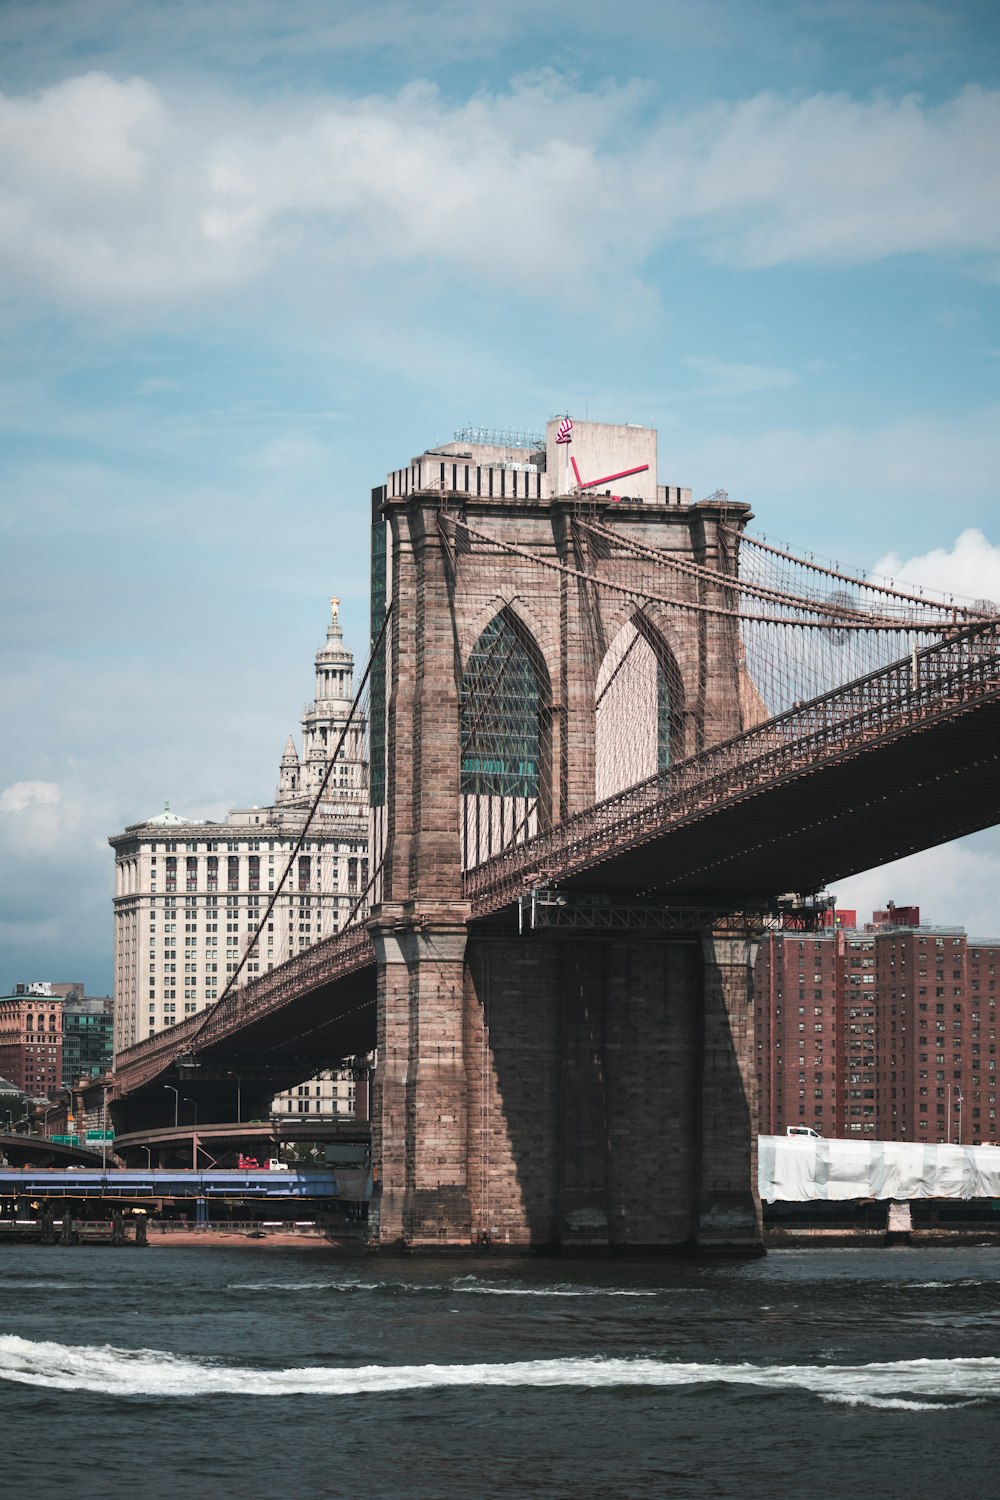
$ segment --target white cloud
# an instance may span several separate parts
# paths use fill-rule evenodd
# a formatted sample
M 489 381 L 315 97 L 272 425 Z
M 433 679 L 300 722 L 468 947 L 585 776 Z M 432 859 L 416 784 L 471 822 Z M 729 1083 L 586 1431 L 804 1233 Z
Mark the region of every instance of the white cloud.
M 790 101 L 771 93 L 648 122 L 650 91 L 637 84 L 579 92 L 549 72 L 515 79 L 506 91 L 450 103 L 430 83 L 411 83 L 393 96 L 249 102 L 173 98 L 146 80 L 91 72 L 27 96 L 0 98 L 0 254 L 9 279 L 49 296 L 89 305 L 152 306 L 249 285 L 268 271 L 336 298 L 377 267 L 445 268 L 537 293 L 564 295 L 596 282 L 627 287 L 651 251 L 675 238 L 694 238 L 715 256 L 749 267 L 816 260 L 861 261 L 917 251 L 996 256 L 1000 244 L 1000 93 L 971 87 L 933 109 L 914 98 L 860 102 L 835 94 Z
M 34 806 L 49 806 L 57 804 L 61 801 L 61 790 L 58 784 L 39 780 L 32 781 L 18 781 L 5 788 L 0 795 L 0 813 L 19 814 Z
M 816 95 L 794 103 L 768 92 L 730 108 L 716 107 L 681 127 L 665 126 L 661 145 L 669 186 L 677 184 L 676 165 L 687 156 L 696 170 L 682 183 L 693 215 L 702 215 L 720 257 L 754 268 L 812 260 L 860 262 L 913 252 L 983 252 L 995 258 L 1000 246 L 1000 93 L 969 87 L 943 105 L 928 108 L 916 97 L 860 103 L 843 95 Z
M 951 548 L 935 548 L 922 555 L 905 558 L 896 552 L 887 553 L 874 564 L 873 572 L 938 592 L 968 600 L 985 599 L 1000 603 L 1000 547 L 992 545 L 978 528 L 969 528 L 959 535 Z
M 917 904 L 921 909 L 921 921 L 932 925 L 960 924 L 974 937 L 1000 939 L 1000 906 L 996 900 L 1000 884 L 1000 833 L 990 831 L 913 855 L 835 884 L 838 906 L 857 909 L 859 922 L 866 922 L 875 909 L 885 909 L 890 898 L 898 905 Z
M 845 501 L 855 500 L 862 508 L 867 526 L 891 522 L 894 527 L 909 523 L 915 505 L 932 501 L 938 507 L 950 496 L 960 495 L 967 515 L 974 504 L 996 509 L 1000 468 L 1000 409 L 993 405 L 960 418 L 909 418 L 869 428 L 846 424 L 807 428 L 768 428 L 746 435 L 714 435 L 701 447 L 686 444 L 674 470 L 705 493 L 720 485 L 730 490 L 734 498 L 757 504 L 766 501 L 773 514 L 773 498 L 780 496 L 806 507 L 835 497 L 842 516 Z M 852 554 L 862 549 L 853 541 Z
M 532 284 L 593 269 L 620 237 L 614 208 L 627 184 L 615 185 L 614 161 L 602 162 L 596 146 L 619 110 L 631 108 L 634 88 L 579 96 L 548 75 L 516 82 L 508 94 L 448 106 L 430 84 L 410 84 L 393 98 L 330 99 L 308 105 L 173 108 L 148 82 L 92 74 L 55 86 L 33 97 L 0 101 L 0 151 L 6 164 L 0 210 L 0 253 L 19 278 L 86 299 L 126 302 L 151 295 L 175 298 L 247 281 L 269 265 L 289 266 L 301 255 L 325 281 L 394 263 L 473 266 L 488 278 Z
M 702 376 L 706 384 L 695 389 L 692 394 L 699 397 L 729 397 L 786 388 L 798 382 L 798 375 L 793 371 L 763 364 L 726 362 L 713 357 L 689 357 L 685 362 Z

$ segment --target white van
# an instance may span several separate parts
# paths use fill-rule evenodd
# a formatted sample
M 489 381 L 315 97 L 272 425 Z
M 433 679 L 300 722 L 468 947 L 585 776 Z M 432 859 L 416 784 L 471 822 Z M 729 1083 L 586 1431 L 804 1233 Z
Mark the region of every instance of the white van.
M 819 1132 L 810 1127 L 802 1125 L 790 1125 L 786 1127 L 786 1135 L 789 1137 L 805 1137 L 817 1139 L 821 1139 L 822 1137 Z

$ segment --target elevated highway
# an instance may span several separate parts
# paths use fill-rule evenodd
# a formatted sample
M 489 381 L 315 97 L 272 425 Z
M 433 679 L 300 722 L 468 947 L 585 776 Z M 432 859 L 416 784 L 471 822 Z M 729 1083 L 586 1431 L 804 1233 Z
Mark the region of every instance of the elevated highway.
M 266 1160 L 278 1156 L 287 1145 L 301 1143 L 331 1145 L 357 1149 L 352 1154 L 362 1161 L 370 1147 L 371 1131 L 369 1122 L 345 1119 L 315 1119 L 227 1122 L 159 1127 L 118 1135 L 114 1143 L 115 1154 L 130 1166 L 153 1165 L 190 1165 L 197 1160 L 202 1165 L 231 1164 L 238 1153 Z
M 334 1200 L 340 1198 L 362 1202 L 367 1196 L 367 1172 L 348 1169 L 339 1171 L 302 1169 L 243 1171 L 212 1170 L 204 1171 L 159 1170 L 41 1169 L 29 1167 L 20 1170 L 0 1169 L 0 1202 L 5 1199 L 113 1200 L 138 1204 L 149 1201 L 213 1199 L 234 1201 L 280 1199 Z

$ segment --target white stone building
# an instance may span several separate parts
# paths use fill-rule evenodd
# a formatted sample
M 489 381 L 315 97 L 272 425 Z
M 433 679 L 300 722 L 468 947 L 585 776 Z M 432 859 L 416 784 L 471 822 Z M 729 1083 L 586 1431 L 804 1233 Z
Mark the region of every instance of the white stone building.
M 341 928 L 356 905 L 364 902 L 368 879 L 368 772 L 363 721 L 350 726 L 302 846 L 296 848 L 348 715 L 353 696 L 353 654 L 345 648 L 335 598 L 326 638 L 315 657 L 315 698 L 303 710 L 301 756 L 290 735 L 281 758 L 275 805 L 231 810 L 225 823 L 185 820 L 168 809 L 108 839 L 115 852 L 115 1052 L 153 1035 L 216 1001 L 244 958 L 240 979 L 254 977 Z M 354 1112 L 354 1079 L 321 1075 L 277 1097 L 274 1108 L 284 1114 Z M 280 892 L 257 943 L 252 939 L 280 885 Z M 290 859 L 294 862 L 283 887 L 280 882 Z

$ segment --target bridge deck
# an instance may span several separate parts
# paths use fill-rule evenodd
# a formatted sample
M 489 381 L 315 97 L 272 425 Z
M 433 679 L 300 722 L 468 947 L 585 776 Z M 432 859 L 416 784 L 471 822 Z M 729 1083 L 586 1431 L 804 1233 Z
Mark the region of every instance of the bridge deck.
M 524 889 L 553 884 L 614 893 L 642 894 L 677 905 L 772 900 L 785 890 L 812 891 L 853 873 L 1000 822 L 1000 625 L 975 627 L 785 714 L 676 766 L 481 865 L 467 876 L 466 891 L 476 918 L 488 920 L 513 909 Z M 141 1088 L 173 1066 L 178 1055 L 194 1046 L 201 1060 L 242 1055 L 269 1058 L 276 1072 L 370 1050 L 375 1042 L 375 953 L 369 933 L 355 929 L 321 943 L 219 1003 L 217 1007 L 128 1050 L 118 1059 L 117 1094 Z

